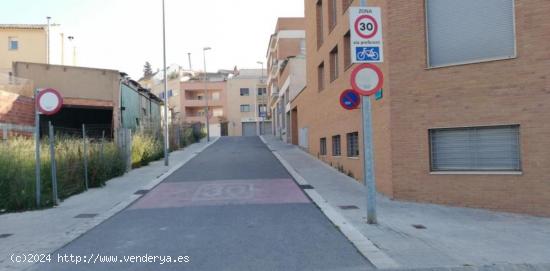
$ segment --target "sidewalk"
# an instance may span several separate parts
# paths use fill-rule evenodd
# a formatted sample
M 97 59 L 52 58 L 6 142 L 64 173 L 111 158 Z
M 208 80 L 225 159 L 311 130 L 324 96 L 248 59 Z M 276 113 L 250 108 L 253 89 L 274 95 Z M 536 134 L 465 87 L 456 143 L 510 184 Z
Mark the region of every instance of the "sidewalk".
M 267 145 L 291 173 L 298 183 L 305 182 L 313 186 L 313 190 L 307 189 L 306 192 L 327 215 L 357 247 L 378 267 L 411 270 L 550 270 L 550 218 L 544 218 L 474 209 L 393 201 L 379 194 L 377 203 L 379 225 L 366 225 L 366 190 L 363 185 L 341 173 L 296 147 L 282 142 L 272 137 L 263 137 Z M 369 240 L 355 242 L 354 232 L 359 232 Z M 356 206 L 360 209 L 343 209 L 339 206 Z M 421 226 L 426 229 L 416 229 L 413 225 Z M 367 249 L 361 248 L 367 243 Z
M 142 195 L 136 192 L 140 190 L 149 190 L 165 179 L 169 175 L 217 140 L 212 140 L 210 144 L 203 142 L 194 144 L 170 154 L 170 167 L 164 166 L 164 159 L 154 162 L 147 166 L 133 170 L 122 176 L 108 181 L 104 188 L 95 188 L 67 199 L 55 208 L 17 213 L 11 213 L 0 215 L 0 234 L 12 234 L 0 239 L 0 270 L 23 270 L 32 264 L 12 263 L 11 255 L 51 253 L 68 243 L 125 208 Z

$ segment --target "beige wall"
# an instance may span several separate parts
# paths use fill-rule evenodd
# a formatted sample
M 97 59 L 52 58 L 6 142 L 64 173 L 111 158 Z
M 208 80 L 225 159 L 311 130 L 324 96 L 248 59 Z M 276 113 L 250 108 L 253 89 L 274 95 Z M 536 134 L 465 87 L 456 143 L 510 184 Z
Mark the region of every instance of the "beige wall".
M 544 106 L 550 103 L 550 83 L 548 76 L 550 49 L 547 45 L 550 38 L 550 18 L 546 15 L 550 10 L 550 3 L 544 0 L 516 1 L 516 23 L 518 54 L 516 59 L 432 69 L 427 69 L 424 1 L 393 1 L 370 0 L 369 5 L 382 7 L 386 59 L 381 67 L 385 75 L 384 98 L 373 103 L 374 155 L 378 190 L 389 196 L 397 199 L 455 205 L 550 216 L 550 187 L 546 177 L 550 174 L 550 151 L 543 146 L 550 146 L 550 113 Z M 361 110 L 347 111 L 339 107 L 338 98 L 342 90 L 350 87 L 349 80 L 351 68 L 344 66 L 344 35 L 349 30 L 347 13 L 338 5 L 337 27 L 329 33 L 327 5 L 323 6 L 324 24 L 324 43 L 317 51 L 315 1 L 304 1 L 306 13 L 307 61 L 307 87 L 291 105 L 298 110 L 298 126 L 309 128 L 309 152 L 317 157 L 319 150 L 319 139 L 326 136 L 328 155 L 320 158 L 334 166 L 343 165 L 345 173 L 352 173 L 358 180 L 362 179 L 362 158 L 332 157 L 331 152 L 331 136 L 339 133 L 342 137 L 342 152 L 346 150 L 346 132 L 359 131 L 361 139 Z M 503 124 L 520 124 L 522 169 L 522 175 L 494 174 L 430 174 L 428 130 L 432 128 L 502 125 Z M 331 83 L 329 77 L 329 53 L 337 44 L 339 51 L 340 76 Z M 317 84 L 317 67 L 323 60 L 325 64 L 325 90 L 319 91 Z
M 46 63 L 47 59 L 46 36 L 46 31 L 43 29 L 28 29 L 6 28 L 0 28 L 0 72 L 7 72 L 11 70 L 12 66 L 12 62 L 18 61 L 42 63 Z M 9 37 L 16 37 L 18 40 L 19 46 L 18 50 L 8 50 L 8 41 Z
M 288 101 L 294 98 L 303 88 L 305 84 L 305 61 L 302 50 L 302 46 L 305 41 L 305 18 L 279 18 L 275 28 L 275 32 L 271 37 L 267 56 L 268 82 L 267 80 L 269 101 L 268 104 L 272 122 L 271 126 L 274 134 L 286 142 L 290 134 L 290 124 L 291 120 L 285 112 L 286 105 L 283 105 L 283 109 L 280 113 L 278 109 L 285 100 Z M 285 98 L 287 89 L 290 97 Z M 285 67 L 283 65 L 288 60 Z
M 183 121 L 192 123 L 197 122 L 205 123 L 205 116 L 197 116 L 198 112 L 204 111 L 205 105 L 205 100 L 197 100 L 197 96 L 204 96 L 205 84 L 201 81 L 180 82 L 180 92 L 179 96 Z M 220 111 L 224 114 L 220 117 L 222 118 L 212 115 L 209 121 L 212 124 L 220 122 L 220 119 L 227 118 L 227 110 L 226 81 L 216 82 L 208 81 L 206 87 L 208 94 L 209 114 L 213 114 Z M 219 99 L 213 99 L 214 93 L 219 93 Z
M 103 107 L 114 108 L 113 113 L 113 121 L 114 127 L 118 127 L 119 119 L 119 109 L 120 75 L 118 71 L 67 66 L 52 65 L 32 63 L 18 62 L 14 64 L 14 75 L 20 77 L 32 80 L 36 88 L 53 88 L 59 91 L 64 99 L 64 103 L 77 106 Z
M 242 122 L 258 121 L 257 120 L 256 108 L 257 92 L 258 87 L 264 87 L 266 86 L 259 81 L 260 77 L 256 78 L 242 78 L 237 77 L 227 81 L 227 104 L 229 136 L 242 136 Z M 240 88 L 249 88 L 250 92 L 250 96 L 240 96 Z M 240 105 L 250 105 L 250 112 L 240 112 Z
M 181 104 L 181 97 L 180 99 L 181 91 L 181 83 L 179 79 L 171 79 L 173 80 L 168 80 L 167 91 L 172 90 L 173 96 L 168 98 L 169 107 L 172 111 L 173 116 L 173 120 L 175 123 L 179 123 L 183 122 L 183 116 Z M 160 97 L 164 90 L 164 83 L 156 84 L 149 84 L 145 83 L 146 87 L 151 87 L 151 92 Z

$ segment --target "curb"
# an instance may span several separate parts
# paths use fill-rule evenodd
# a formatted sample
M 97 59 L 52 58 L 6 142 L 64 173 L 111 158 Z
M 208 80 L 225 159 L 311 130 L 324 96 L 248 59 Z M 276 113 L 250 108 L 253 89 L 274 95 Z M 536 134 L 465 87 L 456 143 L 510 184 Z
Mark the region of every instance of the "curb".
M 87 221 L 71 231 L 66 233 L 66 240 L 61 247 L 65 246 L 69 243 L 81 236 L 87 232 L 113 216 L 117 214 L 133 203 L 137 200 L 143 196 L 141 195 L 130 195 L 127 199 L 117 203 L 114 207 L 103 213 Z M 184 160 L 172 167 L 172 168 L 149 183 L 138 189 L 147 190 L 151 190 L 163 181 L 169 176 L 188 162 L 209 147 L 216 142 L 220 138 L 216 138 L 195 152 L 188 158 Z
M 333 224 L 337 227 L 365 258 L 369 260 L 377 269 L 399 269 L 401 266 L 385 253 L 377 247 L 367 238 L 362 234 L 327 202 L 321 195 L 314 190 L 306 189 L 308 190 L 303 190 Z M 262 136 L 259 137 L 262 141 L 296 181 L 300 185 L 307 185 L 308 183 L 287 161 L 270 146 Z

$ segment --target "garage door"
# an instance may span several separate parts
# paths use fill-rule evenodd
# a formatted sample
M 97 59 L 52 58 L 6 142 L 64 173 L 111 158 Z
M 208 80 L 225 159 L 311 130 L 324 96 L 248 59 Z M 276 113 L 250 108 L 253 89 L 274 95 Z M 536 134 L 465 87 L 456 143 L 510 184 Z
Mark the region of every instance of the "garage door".
M 260 129 L 261 127 L 261 134 L 264 135 L 272 135 L 272 123 L 269 121 L 263 121 L 265 122 L 261 122 Z
M 243 122 L 242 125 L 242 135 L 245 136 L 255 136 L 257 135 L 256 128 L 256 123 L 254 122 Z

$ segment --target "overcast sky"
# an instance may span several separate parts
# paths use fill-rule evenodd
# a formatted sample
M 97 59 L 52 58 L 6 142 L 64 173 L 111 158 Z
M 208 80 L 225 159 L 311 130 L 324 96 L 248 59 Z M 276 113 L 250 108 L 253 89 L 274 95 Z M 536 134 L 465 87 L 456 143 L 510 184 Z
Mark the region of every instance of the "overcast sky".
M 41 24 L 46 22 L 45 16 L 51 16 L 54 23 L 62 24 L 60 29 L 68 35 L 74 35 L 77 49 L 77 65 L 82 66 L 115 69 L 129 73 L 135 79 L 141 78 L 144 61 L 150 61 L 155 69 L 162 67 L 162 13 L 161 0 L 0 0 L 0 23 Z M 273 33 L 277 17 L 302 17 L 304 13 L 303 0 L 166 0 L 167 42 L 167 64 L 177 63 L 188 68 L 187 52 L 191 52 L 193 69 L 203 70 L 202 51 L 203 46 L 209 46 L 213 49 L 207 53 L 207 70 L 231 69 L 236 65 L 240 68 L 260 68 L 256 61 L 264 61 L 270 35 Z

